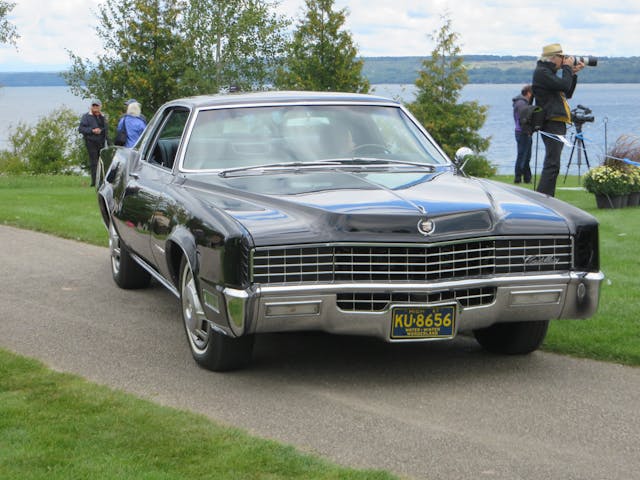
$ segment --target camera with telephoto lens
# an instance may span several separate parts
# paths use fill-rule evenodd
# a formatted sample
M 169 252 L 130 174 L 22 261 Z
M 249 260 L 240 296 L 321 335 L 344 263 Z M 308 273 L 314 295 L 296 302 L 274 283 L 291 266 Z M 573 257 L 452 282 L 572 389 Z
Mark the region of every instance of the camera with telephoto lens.
M 578 64 L 579 63 L 584 63 L 585 66 L 597 66 L 598 60 L 598 58 L 594 56 L 573 56 L 574 60 L 574 66 Z
M 583 124 L 587 122 L 594 122 L 595 117 L 591 115 L 592 110 L 582 105 L 578 105 L 575 109 L 571 110 L 571 119 L 574 124 L 579 125 Z

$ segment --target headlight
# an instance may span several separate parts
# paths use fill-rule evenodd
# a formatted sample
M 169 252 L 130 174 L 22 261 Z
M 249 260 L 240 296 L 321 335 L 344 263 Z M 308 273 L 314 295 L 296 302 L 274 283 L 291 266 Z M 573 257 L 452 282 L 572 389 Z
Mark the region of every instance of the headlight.
M 575 238 L 574 261 L 574 267 L 579 270 L 594 272 L 598 272 L 600 268 L 599 259 L 599 247 L 598 224 L 578 226 Z

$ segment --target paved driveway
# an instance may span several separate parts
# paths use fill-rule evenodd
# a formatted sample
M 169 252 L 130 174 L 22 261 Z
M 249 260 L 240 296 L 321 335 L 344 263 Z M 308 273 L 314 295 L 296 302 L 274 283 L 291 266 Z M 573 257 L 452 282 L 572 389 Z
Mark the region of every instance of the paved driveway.
M 397 346 L 370 339 L 311 334 L 266 335 L 258 338 L 252 368 L 240 372 L 221 374 L 199 369 L 191 358 L 182 328 L 177 299 L 157 285 L 143 291 L 122 291 L 111 280 L 107 249 L 0 225 L 0 346 L 41 360 L 54 369 L 75 373 L 92 380 L 164 404 L 205 414 L 215 420 L 244 428 L 253 434 L 288 443 L 346 465 L 386 469 L 414 479 L 580 479 L 631 480 L 640 476 L 640 369 L 576 359 L 540 352 L 524 357 L 507 358 L 485 354 L 470 337 L 429 345 Z

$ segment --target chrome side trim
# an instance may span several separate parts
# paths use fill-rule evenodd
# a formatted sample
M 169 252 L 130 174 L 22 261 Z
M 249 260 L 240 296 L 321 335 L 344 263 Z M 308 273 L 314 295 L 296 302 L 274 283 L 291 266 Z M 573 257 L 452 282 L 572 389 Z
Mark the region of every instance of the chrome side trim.
M 180 298 L 180 294 L 176 287 L 162 276 L 152 267 L 147 263 L 140 257 L 134 253 L 130 252 L 131 257 L 154 278 L 159 282 L 166 288 L 175 296 L 179 299 Z

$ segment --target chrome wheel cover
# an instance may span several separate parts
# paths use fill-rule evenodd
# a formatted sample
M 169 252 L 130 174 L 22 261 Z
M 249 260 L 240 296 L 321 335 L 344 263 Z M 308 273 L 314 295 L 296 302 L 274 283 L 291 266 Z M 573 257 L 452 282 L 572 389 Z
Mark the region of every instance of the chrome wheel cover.
M 109 246 L 111 257 L 111 265 L 114 276 L 118 276 L 120 269 L 121 250 L 120 245 L 119 237 L 112 221 L 109 226 Z
M 181 293 L 181 298 L 183 318 L 188 339 L 192 349 L 196 353 L 201 354 L 205 352 L 210 339 L 211 331 L 209 323 L 205 316 L 204 311 L 198 296 L 195 281 L 191 269 L 187 263 L 182 276 Z

